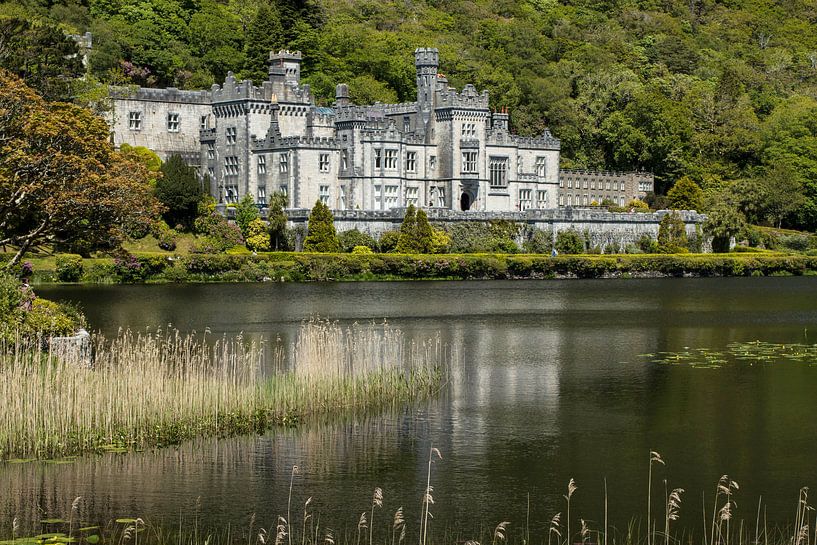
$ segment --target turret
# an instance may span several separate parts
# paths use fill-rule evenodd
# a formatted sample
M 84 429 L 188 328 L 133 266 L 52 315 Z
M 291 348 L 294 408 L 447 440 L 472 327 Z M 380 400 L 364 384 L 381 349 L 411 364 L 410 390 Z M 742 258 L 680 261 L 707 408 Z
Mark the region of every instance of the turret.
M 291 82 L 299 84 L 300 78 L 300 68 L 302 59 L 302 55 L 300 51 L 294 51 L 282 50 L 278 52 L 270 52 L 269 69 L 270 81 L 274 82 L 279 81 Z
M 351 104 L 348 85 L 341 83 L 336 86 L 336 90 L 335 101 L 337 106 L 342 107 L 347 106 Z
M 433 101 L 439 64 L 439 53 L 437 48 L 417 48 L 414 53 L 417 78 L 417 96 L 418 110 L 421 114 L 422 126 L 417 128 L 423 133 L 427 133 L 427 126 L 431 116 L 430 114 L 434 106 Z

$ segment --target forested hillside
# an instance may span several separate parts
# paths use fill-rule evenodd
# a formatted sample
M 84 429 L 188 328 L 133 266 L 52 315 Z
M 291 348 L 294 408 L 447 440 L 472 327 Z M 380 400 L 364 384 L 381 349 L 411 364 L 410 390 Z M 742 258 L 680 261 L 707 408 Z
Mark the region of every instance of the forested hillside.
M 493 107 L 509 107 L 513 128 L 521 134 L 537 134 L 547 125 L 563 141 L 563 167 L 654 170 L 662 194 L 685 174 L 707 191 L 706 207 L 732 224 L 741 220 L 724 211 L 739 211 L 750 222 L 817 228 L 817 2 L 811 0 L 224 0 L 25 0 L 0 4 L 0 14 L 75 33 L 92 32 L 95 40 L 89 69 L 98 81 L 200 89 L 222 80 L 228 70 L 257 81 L 266 78 L 266 60 L 269 49 L 300 49 L 304 55 L 303 76 L 323 102 L 331 102 L 336 82 L 348 82 L 356 102 L 411 100 L 415 93 L 412 49 L 420 45 L 440 48 L 441 70 L 456 87 L 471 82 L 491 92 Z

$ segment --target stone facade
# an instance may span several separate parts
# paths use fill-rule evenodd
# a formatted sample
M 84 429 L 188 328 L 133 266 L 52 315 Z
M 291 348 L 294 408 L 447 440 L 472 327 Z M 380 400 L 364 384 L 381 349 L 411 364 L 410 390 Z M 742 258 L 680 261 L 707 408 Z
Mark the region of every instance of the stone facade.
M 347 85 L 338 84 L 333 107 L 317 107 L 308 85 L 300 84 L 301 52 L 282 51 L 270 54 L 269 79 L 258 86 L 247 80 L 238 82 L 230 72 L 223 85 L 215 85 L 208 91 L 182 91 L 175 89 L 118 89 L 111 91 L 114 104 L 111 120 L 115 143 L 150 147 L 164 159 L 177 152 L 209 178 L 211 194 L 221 203 L 233 203 L 248 194 L 263 208 L 272 192 L 286 193 L 290 208 L 311 208 L 318 199 L 336 210 L 384 211 L 414 205 L 424 207 L 477 212 L 512 212 L 571 205 L 559 189 L 560 141 L 548 131 L 532 139 L 510 133 L 508 112 L 490 110 L 488 91 L 478 92 L 471 84 L 458 91 L 440 74 L 438 50 L 429 47 L 415 50 L 417 100 L 401 104 L 356 105 L 351 102 Z M 627 176 L 623 187 L 626 200 L 641 195 Z M 609 173 L 594 173 L 605 178 Z
M 594 203 L 600 204 L 604 201 L 608 200 L 619 206 L 623 206 L 629 201 L 636 198 L 642 200 L 646 197 L 647 193 L 654 191 L 654 178 L 651 173 L 641 172 L 621 172 L 578 170 L 560 170 L 558 197 L 558 206 L 588 206 Z

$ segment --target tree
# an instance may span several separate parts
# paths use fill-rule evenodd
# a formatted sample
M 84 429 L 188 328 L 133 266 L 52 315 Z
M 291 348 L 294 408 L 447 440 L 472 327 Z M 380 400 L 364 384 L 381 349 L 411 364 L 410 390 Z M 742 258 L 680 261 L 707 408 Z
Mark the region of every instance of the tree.
M 271 242 L 271 248 L 277 251 L 282 250 L 287 248 L 287 224 L 288 218 L 284 210 L 287 203 L 287 197 L 279 192 L 274 192 L 270 198 L 268 213 L 269 231 Z
M 687 176 L 682 176 L 667 193 L 670 205 L 673 210 L 693 210 L 700 211 L 703 207 L 703 192 L 699 186 L 693 180 Z
M 659 224 L 658 241 L 659 251 L 662 253 L 683 253 L 688 252 L 688 242 L 685 224 L 680 214 L 674 210 L 664 215 Z
M 396 251 L 399 253 L 417 253 L 416 241 L 417 237 L 417 214 L 416 209 L 412 203 L 407 209 L 402 223 L 400 229 L 400 237 L 398 242 Z
M 434 230 L 428 221 L 427 213 L 423 210 L 419 210 L 416 215 L 416 229 L 415 246 L 418 253 L 424 253 L 422 254 L 432 253 L 432 249 L 434 245 Z
M 241 198 L 235 209 L 236 213 L 236 224 L 238 225 L 245 240 L 249 237 L 249 226 L 252 221 L 260 217 L 259 211 L 252 196 L 247 194 Z
M 745 219 L 741 213 L 725 201 L 721 201 L 714 206 L 710 208 L 703 226 L 704 233 L 712 237 L 712 248 L 714 252 L 728 252 L 730 248 L 731 239 L 744 229 L 746 225 Z
M 312 210 L 308 219 L 307 236 L 304 245 L 304 250 L 311 252 L 337 252 L 339 248 L 339 243 L 334 224 L 334 218 L 328 206 L 319 200 L 318 200 Z
M 280 16 L 277 7 L 273 4 L 262 3 L 247 28 L 247 38 L 245 42 L 246 60 L 246 76 L 256 81 L 263 81 L 268 78 L 269 51 L 276 51 L 283 47 L 283 29 Z
M 43 244 L 84 242 L 86 246 L 108 249 L 118 247 L 128 230 L 140 225 L 145 231 L 160 213 L 161 206 L 152 194 L 149 173 L 143 165 L 117 153 L 109 142 L 109 130 L 106 123 L 86 109 L 63 103 L 47 103 L 19 78 L 0 68 L 0 244 L 15 246 L 18 250 L 6 267 L 15 266 L 31 248 Z
M 194 168 L 187 166 L 181 156 L 173 154 L 160 168 L 162 175 L 156 182 L 156 196 L 166 209 L 162 216 L 171 227 L 181 225 L 188 229 L 192 227 L 193 222 L 197 216 L 199 204 L 203 201 L 205 195 Z
M 555 249 L 562 254 L 581 254 L 584 250 L 584 241 L 581 235 L 573 229 L 567 229 L 557 233 L 555 244 Z

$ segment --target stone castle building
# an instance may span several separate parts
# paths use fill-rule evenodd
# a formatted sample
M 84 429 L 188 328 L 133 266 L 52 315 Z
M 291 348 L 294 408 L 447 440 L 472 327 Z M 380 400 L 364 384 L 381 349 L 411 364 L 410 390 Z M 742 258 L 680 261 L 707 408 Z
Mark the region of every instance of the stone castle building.
M 300 84 L 301 52 L 282 51 L 270 54 L 269 79 L 257 87 L 249 80 L 238 82 L 231 72 L 222 86 L 215 85 L 208 91 L 183 91 L 176 89 L 114 89 L 111 119 L 114 143 L 148 147 L 164 158 L 178 153 L 210 180 L 210 192 L 219 202 L 232 203 L 250 194 L 262 208 L 273 191 L 285 193 L 290 208 L 310 208 L 319 199 L 335 210 L 383 211 L 410 205 L 465 211 L 504 212 L 586 205 L 608 198 L 619 205 L 652 191 L 651 174 L 559 171 L 560 142 L 548 131 L 532 139 L 510 133 L 508 112 L 490 110 L 487 90 L 480 93 L 470 84 L 457 92 L 439 72 L 438 50 L 427 47 L 415 50 L 417 101 L 399 104 L 353 105 L 346 84 L 337 85 L 334 107 L 317 106 L 308 84 Z

